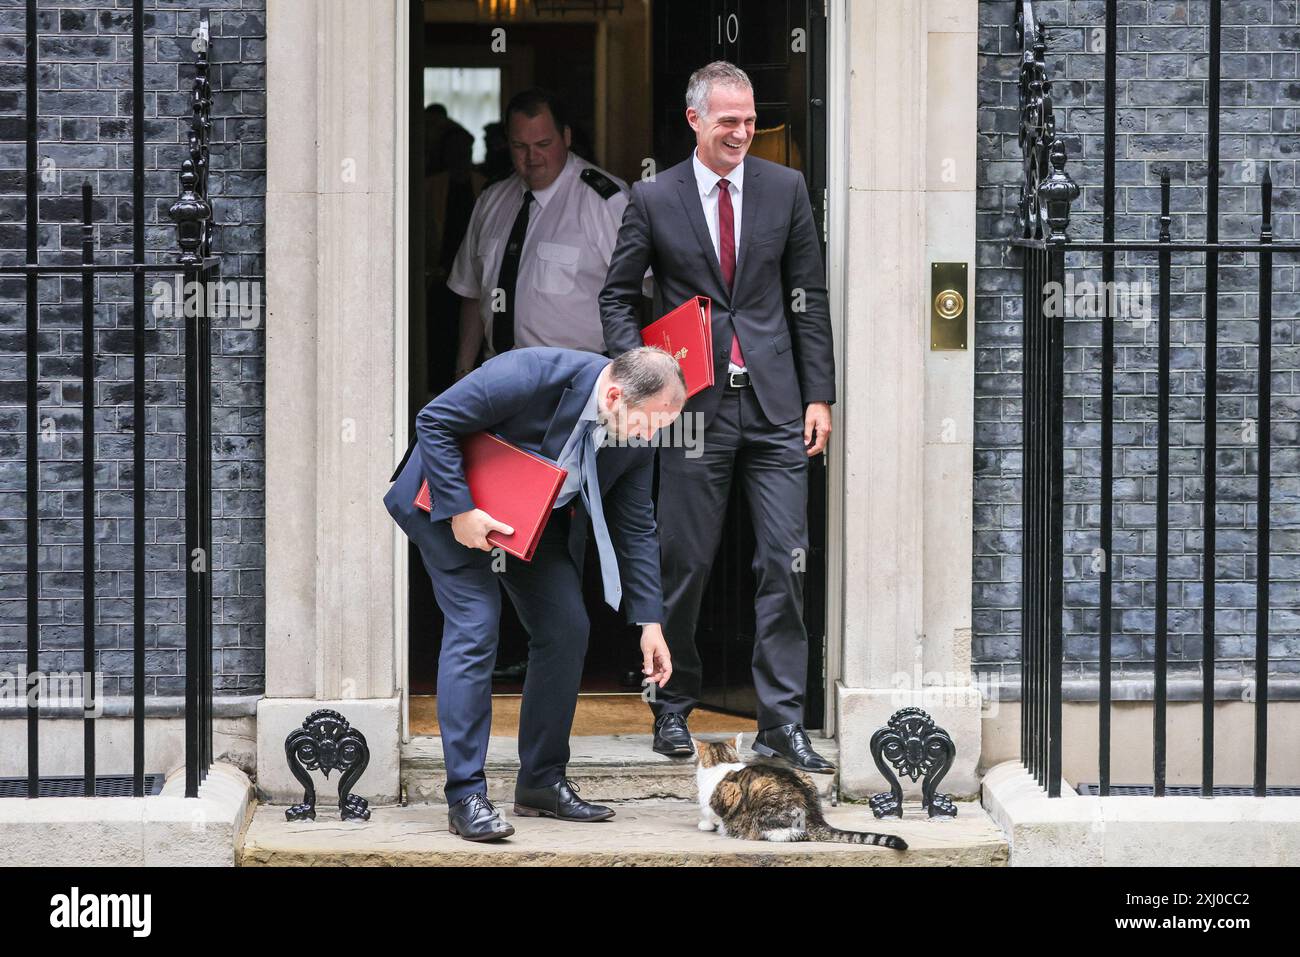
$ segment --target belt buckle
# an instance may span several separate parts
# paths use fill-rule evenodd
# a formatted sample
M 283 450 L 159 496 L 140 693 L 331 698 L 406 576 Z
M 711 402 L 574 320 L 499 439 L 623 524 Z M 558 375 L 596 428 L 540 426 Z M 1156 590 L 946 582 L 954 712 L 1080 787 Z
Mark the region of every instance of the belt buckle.
M 748 374 L 746 370 L 742 372 L 728 372 L 728 383 L 731 388 L 741 388 L 747 386 Z

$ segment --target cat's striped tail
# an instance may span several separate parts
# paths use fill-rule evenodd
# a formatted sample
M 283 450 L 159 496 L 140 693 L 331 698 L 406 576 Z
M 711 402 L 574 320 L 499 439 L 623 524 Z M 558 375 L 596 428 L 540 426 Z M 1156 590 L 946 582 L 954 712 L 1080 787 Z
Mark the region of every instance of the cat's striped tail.
M 905 840 L 901 837 L 874 832 L 846 830 L 833 827 L 827 824 L 809 827 L 807 834 L 810 840 L 819 841 L 882 846 L 898 850 L 906 850 L 908 846 Z

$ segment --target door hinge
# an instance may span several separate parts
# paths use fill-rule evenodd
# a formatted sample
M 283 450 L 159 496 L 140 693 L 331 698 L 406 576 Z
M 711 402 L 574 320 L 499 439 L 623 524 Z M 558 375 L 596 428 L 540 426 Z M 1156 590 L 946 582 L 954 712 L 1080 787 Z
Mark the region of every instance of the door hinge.
M 823 245 L 829 245 L 829 207 L 828 188 L 824 187 L 822 199 L 823 215 Z

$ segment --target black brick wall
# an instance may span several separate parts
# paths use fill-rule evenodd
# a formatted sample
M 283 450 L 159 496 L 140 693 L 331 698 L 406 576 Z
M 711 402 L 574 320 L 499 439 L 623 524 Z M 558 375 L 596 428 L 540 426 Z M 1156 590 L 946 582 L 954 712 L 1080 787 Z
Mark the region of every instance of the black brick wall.
M 1000 241 L 1010 231 L 1019 179 L 1014 2 L 981 0 L 977 300 L 974 651 L 979 670 L 1013 673 L 1019 652 L 1019 278 Z M 94 0 L 40 0 L 41 169 L 41 261 L 76 261 L 80 182 L 94 184 L 101 256 L 130 258 L 130 4 Z M 1204 235 L 1207 3 L 1132 0 L 1120 4 L 1119 236 L 1155 236 L 1159 171 L 1173 175 L 1174 237 Z M 214 336 L 215 673 L 218 693 L 258 693 L 264 688 L 264 335 L 234 317 L 217 321 Z M 1225 1 L 1221 227 L 1223 238 L 1252 238 L 1258 227 L 1257 183 L 1267 162 L 1275 185 L 1276 236 L 1296 237 L 1300 148 L 1300 35 L 1296 0 Z M 81 669 L 80 282 L 50 279 L 41 283 L 42 417 L 52 441 L 41 443 L 42 668 Z M 266 115 L 264 0 L 211 0 L 215 93 L 212 192 L 225 279 L 263 280 Z M 1226 261 L 1221 269 L 1220 325 L 1219 653 L 1225 673 L 1238 674 L 1254 652 L 1254 454 L 1242 437 L 1242 421 L 1254 415 L 1258 349 L 1253 264 Z M 109 693 L 129 693 L 131 434 L 128 282 L 102 279 L 97 290 L 98 638 Z M 1154 329 L 1130 325 L 1117 327 L 1116 673 L 1144 673 L 1152 656 L 1154 533 Z M 148 448 L 148 693 L 175 694 L 182 690 L 183 371 L 176 320 L 150 317 Z M 1201 354 L 1203 269 L 1191 258 L 1175 262 L 1171 603 L 1172 655 L 1194 673 L 1200 653 Z M 1275 270 L 1273 590 L 1270 647 L 1276 672 L 1300 671 L 1300 348 L 1296 344 L 1300 294 L 1294 262 L 1280 258 Z M 1097 526 L 1097 414 L 1096 397 L 1098 323 L 1071 322 L 1067 469 L 1070 475 L 1067 676 L 1096 672 L 1096 576 L 1088 570 Z M 21 281 L 0 281 L 0 671 L 25 667 L 23 321 Z M 176 195 L 198 4 L 146 0 L 147 247 L 170 252 L 176 240 L 165 211 Z M 1105 10 L 1100 0 L 1047 0 L 1036 8 L 1052 29 L 1058 122 L 1071 152 L 1070 173 L 1085 188 L 1071 225 L 1074 236 L 1100 235 L 1102 56 L 1094 44 Z M 20 262 L 24 245 L 24 4 L 0 0 L 0 259 Z M 1120 278 L 1142 277 L 1147 262 L 1134 256 Z M 1075 279 L 1097 278 L 1076 262 Z
M 38 6 L 40 214 L 39 238 L 41 263 L 80 262 L 80 186 L 88 179 L 94 187 L 97 247 L 102 261 L 130 262 L 132 222 L 131 15 L 127 0 L 41 0 Z M 254 322 L 235 315 L 213 320 L 214 593 L 214 678 L 217 694 L 256 694 L 264 689 L 264 340 L 260 309 Z M 41 669 L 81 671 L 82 461 L 80 279 L 47 278 L 40 283 L 41 467 L 40 471 Z M 266 131 L 264 0 L 210 0 L 214 98 L 210 188 L 224 279 L 261 284 L 264 277 Z M 102 278 L 96 291 L 96 640 L 108 695 L 131 693 L 132 489 L 131 331 L 134 320 L 129 279 Z M 147 694 L 183 693 L 184 599 L 183 320 L 154 314 L 150 307 L 147 415 Z M 177 238 L 166 211 L 177 195 L 190 107 L 198 3 L 145 0 L 146 234 L 150 260 L 175 254 Z M 25 289 L 21 278 L 0 281 L 0 671 L 25 671 Z M 25 3 L 0 0 L 0 260 L 21 263 L 25 246 Z
M 974 659 L 993 680 L 1015 676 L 1020 649 L 1021 303 L 1017 262 L 1002 242 L 1012 231 L 1022 169 L 1017 139 L 1019 53 L 1012 0 L 981 0 L 976 358 Z M 1208 2 L 1130 0 L 1119 3 L 1116 237 L 1157 239 L 1160 172 L 1172 175 L 1172 238 L 1203 238 L 1206 218 Z M 1220 211 L 1221 239 L 1257 239 L 1260 208 L 1258 185 L 1267 164 L 1274 186 L 1274 232 L 1277 239 L 1295 239 L 1300 205 L 1296 162 L 1300 158 L 1297 0 L 1226 0 L 1223 4 Z M 1258 322 L 1257 258 L 1237 256 L 1222 259 L 1219 286 L 1217 652 L 1221 677 L 1251 674 L 1255 643 L 1255 542 L 1257 451 L 1245 421 L 1257 417 Z M 1149 675 L 1154 652 L 1156 326 L 1116 322 L 1114 675 L 1119 678 Z M 1171 283 L 1170 673 L 1200 676 L 1205 267 L 1201 256 L 1177 256 Z M 1067 320 L 1066 395 L 1066 679 L 1096 676 L 1099 652 L 1098 578 L 1091 553 L 1100 543 L 1100 320 Z M 1300 313 L 1296 260 L 1278 256 L 1274 265 L 1272 554 L 1269 650 L 1275 675 L 1300 672 Z M 1104 4 L 1098 0 L 1049 0 L 1034 5 L 1050 32 L 1049 54 L 1058 129 L 1070 152 L 1067 169 L 1083 190 L 1071 220 L 1071 238 L 1101 238 L 1104 77 Z M 1147 280 L 1158 291 L 1154 256 L 1131 254 L 1117 263 L 1118 280 Z M 1076 282 L 1100 279 L 1099 258 L 1078 254 L 1066 262 Z

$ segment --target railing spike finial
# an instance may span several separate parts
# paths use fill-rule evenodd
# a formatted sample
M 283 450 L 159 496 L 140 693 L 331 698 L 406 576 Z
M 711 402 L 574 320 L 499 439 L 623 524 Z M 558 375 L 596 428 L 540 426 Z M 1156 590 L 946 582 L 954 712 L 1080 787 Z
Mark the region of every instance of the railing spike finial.
M 1172 220 L 1170 210 L 1171 184 L 1170 174 L 1167 168 L 1162 170 L 1160 178 L 1161 196 L 1161 209 L 1159 242 L 1166 243 L 1171 242 L 1171 233 L 1170 228 Z
M 209 73 L 208 45 L 210 34 L 207 9 L 201 10 L 198 37 L 200 42 L 192 90 L 190 127 L 188 132 L 189 158 L 183 161 L 180 174 L 181 194 L 168 212 L 178 228 L 178 239 L 181 250 L 179 263 L 183 265 L 198 265 L 211 255 L 212 235 L 212 207 L 208 200 L 209 147 L 212 123 L 211 118 L 212 94 Z
M 1064 169 L 1067 156 L 1064 144 L 1061 139 L 1055 137 L 1049 149 L 1049 161 L 1052 169 L 1047 179 L 1039 185 L 1038 192 L 1041 205 L 1046 208 L 1051 241 L 1064 241 L 1068 238 L 1066 233 L 1069 223 L 1070 206 L 1080 194 L 1080 188 Z
M 1272 181 L 1270 173 L 1269 164 L 1265 161 L 1265 170 L 1261 185 L 1261 229 L 1260 242 L 1273 242 L 1272 205 Z
M 1048 30 L 1035 16 L 1030 0 L 1020 0 L 1017 9 L 1017 34 L 1022 44 L 1019 86 L 1021 116 L 1018 140 L 1022 153 L 1024 173 L 1018 210 L 1021 238 L 1065 240 L 1069 217 L 1069 205 L 1079 194 L 1078 187 L 1064 170 L 1066 156 L 1064 145 L 1057 136 L 1052 99 L 1052 82 L 1045 60 L 1048 43 Z
M 94 225 L 92 221 L 93 205 L 93 188 L 90 178 L 83 179 L 81 192 L 83 208 L 83 217 L 82 232 L 83 244 L 88 256 L 93 256 Z
M 204 256 L 205 227 L 212 214 L 211 206 L 195 189 L 198 178 L 194 162 L 187 158 L 182 164 L 180 177 L 182 188 L 181 195 L 169 210 L 169 214 L 177 226 L 179 243 L 181 247 L 180 264 L 198 265 Z

